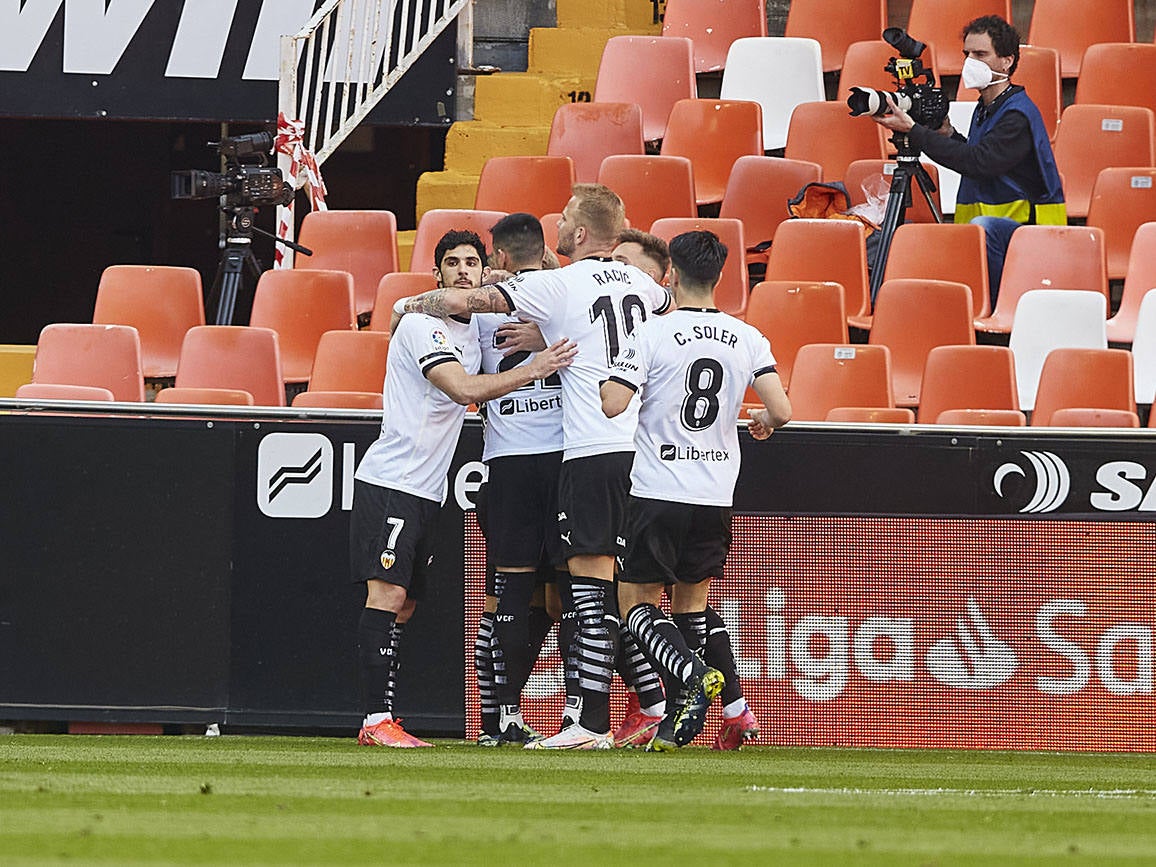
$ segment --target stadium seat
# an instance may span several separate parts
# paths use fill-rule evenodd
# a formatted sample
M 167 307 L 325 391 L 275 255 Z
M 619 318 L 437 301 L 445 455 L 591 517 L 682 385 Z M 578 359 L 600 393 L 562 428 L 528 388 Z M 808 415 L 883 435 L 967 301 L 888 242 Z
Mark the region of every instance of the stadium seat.
M 722 78 L 720 96 L 728 100 L 748 100 L 758 102 L 762 109 L 763 147 L 769 151 L 785 147 L 791 114 L 796 106 L 804 102 L 825 100 L 825 93 L 819 44 L 815 40 L 781 37 L 756 37 L 736 40 L 731 46 Z
M 959 173 L 935 162 L 939 176 L 939 189 L 938 193 L 943 214 L 953 214 L 956 208 L 956 201 L 961 178 Z M 948 106 L 948 119 L 955 130 L 965 137 L 968 133 L 977 103 L 976 101 L 953 100 Z M 934 162 L 923 156 L 921 161 L 927 164 Z
M 558 226 L 563 214 L 559 213 L 546 214 L 541 219 L 545 245 L 549 251 L 553 252 L 560 265 L 569 264 L 571 260 L 567 257 L 557 252 L 558 234 Z M 626 224 L 629 225 L 629 219 Z
M 761 110 L 758 103 L 737 100 L 687 99 L 678 101 L 672 109 L 660 153 L 665 156 L 680 156 L 688 158 L 692 164 L 697 206 L 721 202 L 734 162 L 743 155 L 763 155 Z
M 1107 104 L 1137 106 L 1156 111 L 1156 43 L 1109 42 L 1091 45 L 1085 53 L 1075 92 L 1075 104 Z
M 1063 108 L 1060 56 L 1056 49 L 1037 45 L 1020 45 L 1020 61 L 1014 74 L 1016 84 L 1023 86 L 1040 111 L 1050 138 L 1054 141 Z
M 1080 407 L 1065 407 L 1054 411 L 1048 424 L 1055 427 L 1095 427 L 1140 428 L 1139 416 L 1135 411 L 1120 409 L 1107 409 Z
M 895 78 L 883 68 L 888 65 L 891 58 L 900 56 L 896 48 L 880 38 L 880 31 L 865 40 L 854 42 L 848 46 L 839 78 L 839 97 L 845 100 L 853 86 L 865 87 L 886 92 L 894 92 L 896 88 Z M 938 85 L 939 81 L 938 65 L 933 53 L 929 47 L 918 58 L 931 70 Z
M 569 200 L 575 180 L 574 162 L 567 156 L 498 156 L 487 159 L 482 168 L 475 199 L 474 210 L 504 211 L 508 213 L 524 212 L 539 217 L 547 213 L 562 211 Z
M 779 224 L 790 217 L 788 202 L 804 185 L 822 180 L 822 170 L 819 164 L 776 157 L 746 155 L 738 158 L 734 163 L 720 207 L 719 216 L 725 218 L 736 218 L 742 220 L 747 246 L 747 261 L 767 262 L 767 252 L 755 252 L 749 249 L 764 243 L 769 245 Z
M 677 100 L 697 97 L 697 83 L 694 66 L 694 46 L 691 40 L 684 37 L 675 37 L 623 35 L 611 37 L 606 42 L 600 62 L 594 93 L 594 102 L 624 102 L 638 104 L 642 110 L 644 139 L 649 142 L 664 138 L 668 117 Z
M 277 333 L 271 329 L 251 326 L 225 326 L 207 325 L 191 328 L 184 339 L 175 384 L 177 388 L 239 389 L 248 392 L 257 406 L 284 406 L 286 401 Z
M 809 344 L 800 348 L 796 356 L 789 393 L 793 421 L 824 421 L 831 409 L 844 406 L 893 408 L 889 350 L 884 346 L 821 344 Z
M 379 282 L 372 315 L 367 330 L 381 332 L 388 332 L 394 303 L 400 299 L 420 294 L 437 288 L 438 278 L 431 272 L 396 272 L 384 275 Z
M 803 102 L 792 111 L 784 153 L 787 158 L 814 162 L 822 165 L 824 181 L 840 181 L 844 179 L 848 165 L 857 159 L 885 159 L 887 155 L 884 143 L 883 129 L 867 117 L 850 117 L 844 102 Z
M 489 231 L 494 224 L 507 215 L 505 211 L 482 211 L 471 209 L 432 209 L 421 215 L 416 229 L 409 271 L 430 273 L 436 266 L 434 256 L 437 244 L 447 231 L 454 230 L 467 230 L 475 232 L 487 243 L 490 238 Z
M 1086 50 L 1093 44 L 1104 42 L 1131 42 L 1135 40 L 1134 0 L 1098 0 L 1091 2 L 1084 0 L 1035 0 L 1027 40 L 1033 46 L 1049 47 L 1057 51 L 1060 57 L 1062 77 L 1077 78 L 1081 73 L 1081 64 Z M 1017 76 L 1017 83 L 1023 83 Z
M 816 39 L 821 44 L 823 72 L 833 72 L 842 68 L 848 46 L 858 41 L 879 39 L 887 23 L 886 0 L 840 0 L 834 3 L 829 0 L 791 0 L 785 26 L 785 36 Z
M 1022 410 L 1029 411 L 1035 409 L 1037 392 L 1045 359 L 1058 348 L 1107 348 L 1105 316 L 1108 302 L 1103 294 L 1094 291 L 1037 289 L 1027 293 L 1020 299 L 1010 337 L 1009 345 L 1016 357 L 1017 386 Z M 1074 405 L 1090 405 L 1085 402 Z
M 927 356 L 932 348 L 943 345 L 970 345 L 976 342 L 972 325 L 972 297 L 970 288 L 963 283 L 917 279 L 898 279 L 883 282 L 877 294 L 869 343 L 873 345 L 885 345 L 890 349 L 893 393 L 895 406 L 914 407 L 919 405 L 922 379 Z
M 396 218 L 392 212 L 383 210 L 330 210 L 309 212 L 302 221 L 298 243 L 313 250 L 313 256 L 295 254 L 294 269 L 347 271 L 353 276 L 355 312 L 360 315 L 371 312 L 378 283 L 382 275 L 399 270 L 399 261 Z
M 973 318 L 990 315 L 990 302 L 984 229 L 978 225 L 967 223 L 908 223 L 899 226 L 894 233 L 884 275 L 884 280 L 910 278 L 954 281 L 968 285 L 971 292 Z
M 1060 408 L 1091 408 L 1135 413 L 1133 358 L 1129 351 L 1121 349 L 1064 347 L 1052 350 L 1044 361 L 1031 420 L 1032 426 L 1047 426 L 1052 424 L 1053 413 Z
M 714 294 L 716 306 L 723 311 L 740 318 L 744 316 L 748 301 L 749 287 L 744 251 L 745 245 L 742 221 L 731 218 L 663 218 L 655 221 L 651 227 L 651 233 L 668 242 L 677 235 L 688 231 L 705 230 L 714 232 L 727 248 L 728 252 L 719 283 Z
M 389 339 L 387 334 L 377 331 L 355 331 L 333 330 L 323 334 L 318 344 L 307 393 L 313 391 L 336 392 L 358 392 L 381 393 L 385 376 Z
M 963 61 L 962 46 L 962 30 L 967 23 L 976 18 L 987 15 L 998 15 L 1011 23 L 1012 19 L 1010 0 L 912 0 L 907 29 L 910 36 L 934 47 L 936 59 L 940 73 L 945 76 L 960 75 Z
M 341 408 L 354 409 L 381 410 L 383 405 L 382 392 L 316 391 L 305 391 L 295 396 L 292 402 L 293 408 Z
M 641 109 L 636 103 L 578 102 L 560 104 L 553 117 L 547 149 L 547 155 L 555 156 L 562 155 L 570 157 L 574 164 L 575 182 L 580 183 L 595 183 L 603 158 L 613 154 L 645 154 Z
M 852 161 L 848 166 L 843 180 L 853 207 L 867 202 L 867 192 L 864 188 L 864 184 L 872 184 L 872 190 L 881 192 L 884 202 L 890 193 L 890 186 L 896 166 L 895 161 L 874 159 Z M 912 179 L 911 189 L 912 205 L 905 213 L 905 223 L 934 223 L 935 219 L 927 199 L 919 188 L 917 180 Z M 931 194 L 931 200 L 942 214 L 938 190 L 939 185 L 938 168 L 934 163 L 923 164 L 934 188 Z
M 941 412 L 933 422 L 942 425 L 987 426 L 1023 427 L 1027 424 L 1025 415 L 1022 411 L 1014 409 L 952 409 Z
M 353 280 L 347 271 L 269 270 L 259 278 L 253 301 L 250 325 L 261 328 L 270 328 L 277 332 L 283 373 L 286 383 L 308 382 L 318 343 L 323 333 L 334 329 L 354 330 L 356 326 L 353 297 Z
M 1123 280 L 1128 273 L 1130 254 L 1134 246 L 1133 240 L 1140 226 L 1156 219 L 1156 167 L 1112 167 L 1101 170 L 1097 177 L 1088 210 L 1086 225 L 1100 227 L 1104 233 L 1108 280 Z
M 616 192 L 623 200 L 626 216 L 633 227 L 647 231 L 656 219 L 671 217 L 697 217 L 697 211 L 692 161 L 685 157 L 648 155 L 614 155 L 604 159 L 599 174 L 599 182 Z
M 777 228 L 768 259 L 765 280 L 836 282 L 843 286 L 849 324 L 860 328 L 871 311 L 868 284 L 864 226 L 857 221 L 845 220 L 790 219 L 785 221 Z
M 849 342 L 843 287 L 837 283 L 785 281 L 763 281 L 752 287 L 744 319 L 766 336 L 770 342 L 778 373 L 785 388 L 789 386 L 795 357 L 800 346 L 812 343 L 845 344 Z
M 751 37 L 765 37 L 767 33 L 765 0 L 716 0 L 707 4 L 700 0 L 667 0 L 662 29 L 663 37 L 685 37 L 693 42 L 694 68 L 696 73 L 718 72 L 728 65 L 728 50 L 736 39 Z
M 879 424 L 915 424 L 915 414 L 912 409 L 903 407 L 888 408 L 884 407 L 836 407 L 829 411 L 825 420 L 829 422 Z
M 96 401 L 115 401 L 116 397 L 110 389 L 104 387 L 48 383 L 26 383 L 16 389 L 14 396 L 19 399 L 42 400 Z
M 1156 400 L 1156 290 L 1147 290 L 1141 302 L 1137 316 L 1131 350 L 1134 358 L 1135 386 L 1135 401 L 1141 404 L 1153 404 Z M 1156 416 L 1156 411 L 1151 415 Z
M 1011 333 L 1017 306 L 1024 294 L 1039 289 L 1064 290 L 1087 290 L 1099 292 L 1107 301 L 1108 291 L 1103 231 L 1097 227 L 1034 225 L 1020 227 L 1012 236 L 1006 256 L 999 294 L 991 316 L 978 318 L 974 325 L 979 332 Z
M 117 401 L 145 401 L 145 393 L 140 340 L 136 328 L 126 325 L 53 323 L 46 326 L 41 330 L 36 346 L 32 382 L 38 384 L 76 385 L 104 388 L 112 392 Z
M 1141 304 L 1147 292 L 1156 287 L 1156 221 L 1138 226 L 1133 240 L 1119 305 L 1116 314 L 1107 321 L 1107 337 L 1110 343 L 1132 343 Z
M 249 406 L 254 405 L 253 395 L 242 389 L 212 388 L 170 387 L 159 390 L 154 399 L 154 403 L 165 404 L 224 405 L 236 405 Z
M 97 291 L 93 320 L 94 324 L 117 324 L 135 327 L 140 337 L 142 370 L 145 378 L 167 378 L 175 375 L 182 340 L 189 327 L 206 324 L 200 273 L 192 268 L 168 266 L 115 265 L 104 268 Z
M 930 350 L 925 364 L 918 417 L 920 423 L 935 423 L 945 411 L 958 409 L 1019 410 L 1014 353 L 1006 346 L 977 345 L 973 346 L 939 346 Z
M 1086 218 L 1094 183 L 1101 169 L 1114 166 L 1156 166 L 1156 116 L 1151 109 L 1136 106 L 1075 104 L 1064 110 L 1054 146 L 1056 164 L 1063 177 L 1068 218 Z

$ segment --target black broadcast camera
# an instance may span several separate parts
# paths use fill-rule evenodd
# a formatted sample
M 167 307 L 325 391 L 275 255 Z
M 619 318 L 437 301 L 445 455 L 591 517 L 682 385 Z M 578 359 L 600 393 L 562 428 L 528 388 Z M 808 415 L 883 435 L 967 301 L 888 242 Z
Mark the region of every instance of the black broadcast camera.
M 176 199 L 207 199 L 225 197 L 224 208 L 229 209 L 247 208 L 258 206 L 288 205 L 294 199 L 294 188 L 285 181 L 279 168 L 268 165 L 268 156 L 273 148 L 274 136 L 267 132 L 223 138 L 220 143 L 211 143 L 225 159 L 225 171 L 220 173 L 198 170 L 190 170 L 171 173 L 171 198 Z
M 892 100 L 916 122 L 933 129 L 939 129 L 948 113 L 949 101 L 942 89 L 936 87 L 933 73 L 925 67 L 919 57 L 928 46 L 910 37 L 903 29 L 893 27 L 883 31 L 882 38 L 896 49 L 901 57 L 891 57 L 884 70 L 894 77 L 897 90 L 890 94 Z M 871 115 L 882 116 L 888 114 L 887 93 L 866 87 L 852 87 L 847 102 L 851 116 Z M 924 77 L 924 83 L 915 82 L 918 77 Z

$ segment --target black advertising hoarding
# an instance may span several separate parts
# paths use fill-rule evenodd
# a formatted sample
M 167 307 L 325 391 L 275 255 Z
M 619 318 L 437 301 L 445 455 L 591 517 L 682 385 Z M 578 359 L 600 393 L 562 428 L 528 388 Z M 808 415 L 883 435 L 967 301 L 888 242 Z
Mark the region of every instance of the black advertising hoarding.
M 279 36 L 296 33 L 321 4 L 313 0 L 119 0 L 110 3 L 85 0 L 27 0 L 0 4 L 0 116 L 22 117 L 267 122 L 277 119 Z M 456 25 L 443 32 L 368 117 L 373 124 L 446 126 L 452 119 L 456 81 Z

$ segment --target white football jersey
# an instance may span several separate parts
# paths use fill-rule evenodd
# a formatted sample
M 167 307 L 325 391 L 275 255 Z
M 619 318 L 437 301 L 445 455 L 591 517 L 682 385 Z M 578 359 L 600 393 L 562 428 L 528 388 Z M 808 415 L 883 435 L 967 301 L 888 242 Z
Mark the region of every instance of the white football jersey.
M 447 477 L 467 408 L 455 402 L 427 379 L 428 372 L 442 363 L 459 362 L 470 375 L 479 372 L 480 356 L 476 322 L 431 317 L 423 314 L 408 314 L 402 318 L 389 343 L 386 376 L 383 389 L 383 417 L 380 435 L 364 455 L 355 473 L 356 479 L 443 503 L 447 492 Z
M 533 382 L 486 404 L 483 460 L 511 455 L 538 454 L 562 450 L 562 407 L 561 376 L 556 372 L 545 379 Z M 505 323 L 518 321 L 517 317 L 504 314 L 475 314 L 473 318 L 477 321 L 481 354 L 481 372 L 489 374 L 497 373 L 526 363 L 532 355 L 528 352 L 518 352 L 505 357 L 500 346 L 496 344 L 498 327 Z
M 609 259 L 595 258 L 580 260 L 562 268 L 523 273 L 497 285 L 518 317 L 538 324 L 548 345 L 564 337 L 576 342 L 579 350 L 572 364 L 561 371 L 565 460 L 604 453 L 633 451 L 637 411 L 636 404 L 614 419 L 607 419 L 601 409 L 600 386 L 608 377 L 610 368 L 628 337 L 653 313 L 662 313 L 671 305 L 668 291 L 639 269 Z
M 631 478 L 632 496 L 701 505 L 731 506 L 740 463 L 737 421 L 746 389 L 757 376 L 776 370 L 768 339 L 754 327 L 716 309 L 682 308 L 645 323 L 618 357 L 610 378 L 642 393 L 636 437 L 636 452 Z

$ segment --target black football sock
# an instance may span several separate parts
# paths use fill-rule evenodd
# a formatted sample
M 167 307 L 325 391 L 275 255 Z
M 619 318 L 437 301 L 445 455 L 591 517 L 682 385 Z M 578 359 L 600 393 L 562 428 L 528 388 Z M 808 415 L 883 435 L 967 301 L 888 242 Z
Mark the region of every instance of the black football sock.
M 529 611 L 529 643 L 528 647 L 529 669 L 532 671 L 554 622 L 546 608 L 542 606 L 532 606 Z
M 627 624 L 630 631 L 664 671 L 680 684 L 685 684 L 695 674 L 701 674 L 706 666 L 692 654 L 680 630 L 653 604 L 645 603 L 634 606 L 628 615 Z
M 495 588 L 501 588 L 494 623 L 494 634 L 505 664 L 505 676 L 497 685 L 499 703 L 508 707 L 519 705 L 521 688 L 528 677 L 530 668 L 529 647 L 529 605 L 534 589 L 535 573 L 495 572 Z
M 498 735 L 498 701 L 494 676 L 492 649 L 494 613 L 484 611 L 480 617 L 475 640 L 474 653 L 478 692 L 480 701 L 482 731 L 492 735 Z
M 392 642 L 393 626 L 396 620 L 395 612 L 366 608 L 361 613 L 357 634 L 358 641 L 359 679 L 362 712 L 366 715 L 392 712 L 393 685 L 392 680 L 393 663 L 396 650 Z
M 628 629 L 622 632 L 621 639 L 625 673 L 624 680 L 636 690 L 640 707 L 644 712 L 653 710 L 664 704 L 666 695 L 663 682 L 657 669 L 648 658 L 632 632 Z
M 704 656 L 707 664 L 718 670 L 724 675 L 726 682 L 720 696 L 724 706 L 743 698 L 742 689 L 729 633 L 722 618 L 712 607 L 708 606 L 704 613 L 707 633 Z
M 564 669 L 564 678 L 567 710 L 580 708 L 581 693 L 579 683 L 577 656 L 577 615 L 571 592 L 569 575 L 560 575 L 557 583 L 562 609 L 558 632 L 558 646 Z M 575 721 L 578 715 L 574 714 Z
M 616 648 L 614 638 L 606 612 L 607 597 L 613 590 L 613 584 L 591 577 L 575 576 L 571 580 L 572 593 L 578 619 L 577 652 L 579 667 L 579 682 L 582 700 L 581 723 L 584 728 L 595 733 L 606 733 L 610 730 L 609 697 Z

